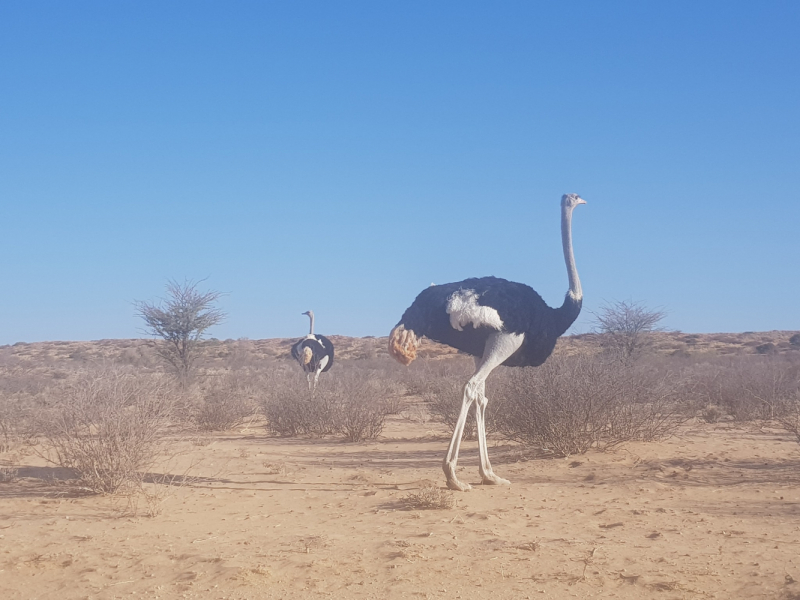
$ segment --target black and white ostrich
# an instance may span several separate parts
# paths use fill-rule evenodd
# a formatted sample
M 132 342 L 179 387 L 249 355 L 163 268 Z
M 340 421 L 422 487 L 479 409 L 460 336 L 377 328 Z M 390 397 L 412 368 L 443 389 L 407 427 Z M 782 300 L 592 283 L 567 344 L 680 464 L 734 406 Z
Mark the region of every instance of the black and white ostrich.
M 307 375 L 309 389 L 316 389 L 320 373 L 330 370 L 334 361 L 334 347 L 331 341 L 323 335 L 314 335 L 314 314 L 312 310 L 301 313 L 310 317 L 310 330 L 307 336 L 292 346 L 291 352 L 292 356 L 301 366 Z
M 563 250 L 569 279 L 569 289 L 561 308 L 548 307 L 539 294 L 527 285 L 493 277 L 471 278 L 460 282 L 431 286 L 420 293 L 392 331 L 389 340 L 389 352 L 397 360 L 406 366 L 413 361 L 423 336 L 475 356 L 476 370 L 464 387 L 462 406 L 443 465 L 448 488 L 465 492 L 471 485 L 459 481 L 455 475 L 460 444 L 469 408 L 475 401 L 480 460 L 479 471 L 483 484 L 510 484 L 494 474 L 488 456 L 484 418 L 487 401 L 485 394 L 485 379 L 498 366 L 538 366 L 544 363 L 554 349 L 558 337 L 567 331 L 580 313 L 582 302 L 582 291 L 575 264 L 572 245 L 571 223 L 573 208 L 586 202 L 576 194 L 565 194 L 561 201 L 561 221 Z

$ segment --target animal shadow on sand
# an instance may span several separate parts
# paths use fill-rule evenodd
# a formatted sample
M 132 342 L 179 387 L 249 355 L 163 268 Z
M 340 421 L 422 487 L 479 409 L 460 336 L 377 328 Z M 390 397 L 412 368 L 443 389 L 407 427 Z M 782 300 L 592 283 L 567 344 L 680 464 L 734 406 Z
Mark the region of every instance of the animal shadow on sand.
M 15 468 L 16 472 L 14 480 L 0 484 L 0 499 L 53 497 L 72 498 L 94 495 L 92 491 L 80 486 L 77 474 L 72 469 L 50 466 L 20 466 Z

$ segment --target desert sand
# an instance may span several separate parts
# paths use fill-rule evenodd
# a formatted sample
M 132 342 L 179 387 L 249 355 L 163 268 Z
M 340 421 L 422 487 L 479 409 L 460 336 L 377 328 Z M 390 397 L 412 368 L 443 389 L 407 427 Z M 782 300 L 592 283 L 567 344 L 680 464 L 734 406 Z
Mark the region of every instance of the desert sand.
M 269 436 L 259 424 L 182 443 L 184 452 L 172 465 L 171 473 L 190 472 L 157 501 L 160 514 L 149 517 L 143 499 L 134 507 L 121 497 L 82 495 L 60 480 L 65 474 L 30 453 L 19 454 L 16 479 L 0 483 L 0 597 L 7 600 L 153 598 L 265 599 L 270 598 L 462 598 L 466 599 L 585 598 L 765 598 L 789 600 L 800 597 L 800 445 L 784 431 L 692 422 L 673 437 L 660 443 L 631 443 L 612 452 L 593 452 L 568 458 L 526 457 L 513 444 L 496 444 L 489 450 L 497 473 L 513 481 L 510 487 L 477 486 L 477 445 L 471 441 L 463 443 L 459 472 L 474 490 L 456 495 L 453 509 L 423 510 L 408 506 L 407 497 L 431 482 L 444 489 L 441 465 L 449 434 L 441 425 L 392 416 L 380 440 L 366 443 L 346 443 L 331 439 L 288 439 Z

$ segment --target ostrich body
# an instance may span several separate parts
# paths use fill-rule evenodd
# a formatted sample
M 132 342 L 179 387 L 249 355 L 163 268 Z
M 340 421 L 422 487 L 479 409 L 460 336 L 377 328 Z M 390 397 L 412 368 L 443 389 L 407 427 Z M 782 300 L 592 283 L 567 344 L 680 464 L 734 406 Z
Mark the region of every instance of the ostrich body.
M 414 360 L 423 336 L 455 348 L 475 357 L 476 371 L 464 386 L 462 406 L 443 465 L 448 488 L 465 492 L 471 485 L 459 481 L 456 476 L 459 448 L 469 408 L 475 402 L 480 461 L 479 470 L 483 484 L 510 484 L 494 474 L 488 456 L 484 416 L 488 401 L 485 395 L 485 379 L 498 366 L 538 366 L 544 363 L 554 349 L 558 337 L 567 331 L 580 313 L 582 302 L 582 291 L 575 264 L 572 246 L 571 227 L 572 212 L 577 205 L 586 203 L 576 193 L 562 196 L 561 207 L 562 243 L 569 280 L 569 290 L 561 307 L 552 309 L 530 286 L 495 277 L 472 278 L 449 284 L 431 286 L 420 293 L 391 332 L 389 343 L 390 354 L 405 366 Z
M 324 336 L 314 334 L 314 314 L 312 310 L 301 313 L 310 317 L 310 330 L 308 335 L 292 346 L 291 352 L 292 356 L 306 373 L 309 389 L 316 389 L 320 373 L 329 371 L 334 361 L 334 347 L 331 341 Z

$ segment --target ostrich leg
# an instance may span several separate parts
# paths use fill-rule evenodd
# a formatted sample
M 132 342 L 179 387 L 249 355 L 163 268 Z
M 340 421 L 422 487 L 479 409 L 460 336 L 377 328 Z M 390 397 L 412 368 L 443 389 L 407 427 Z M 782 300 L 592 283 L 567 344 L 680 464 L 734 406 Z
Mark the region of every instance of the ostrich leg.
M 482 382 L 479 389 L 479 396 L 476 400 L 476 425 L 478 437 L 480 458 L 479 471 L 484 485 L 511 485 L 509 481 L 494 474 L 489 460 L 485 429 L 485 409 L 488 403 L 488 399 L 485 395 L 485 382 Z
M 313 389 L 315 390 L 318 384 L 319 376 L 321 372 L 322 368 L 319 368 L 315 371 L 314 375 L 313 384 Z
M 491 371 L 502 363 L 520 347 L 524 338 L 523 334 L 497 332 L 487 339 L 483 356 L 480 360 L 475 373 L 465 385 L 461 409 L 443 465 L 448 488 L 459 491 L 468 491 L 471 486 L 458 480 L 456 476 L 456 469 L 461 440 L 468 412 L 472 403 L 477 401 L 476 416 L 480 458 L 480 472 L 483 482 L 489 484 L 508 484 L 509 482 L 494 475 L 489 462 L 485 436 L 484 413 L 487 400 L 483 392 L 485 380 Z

